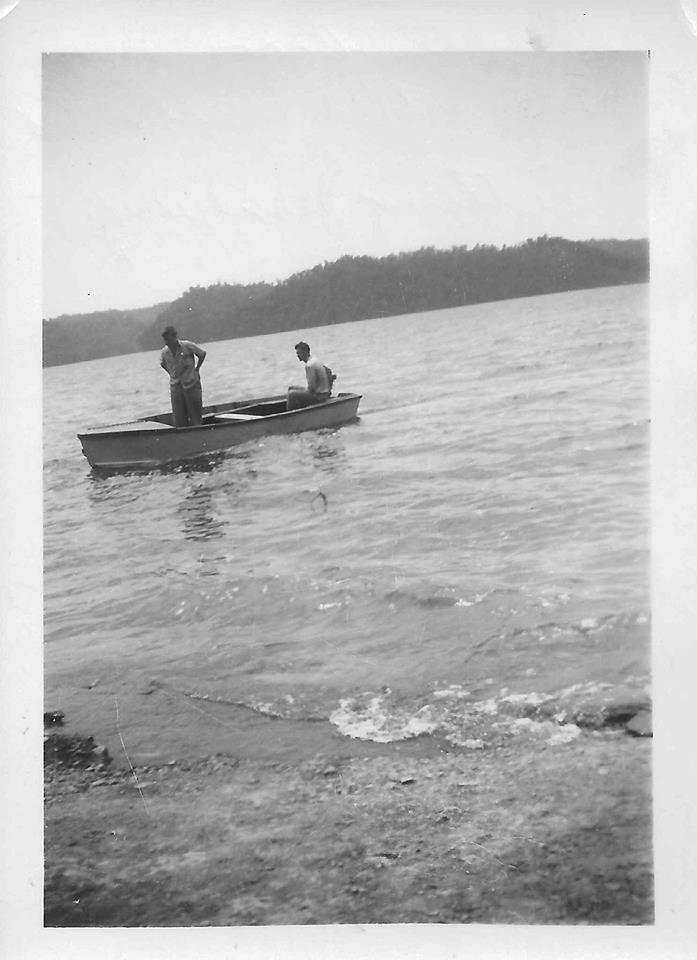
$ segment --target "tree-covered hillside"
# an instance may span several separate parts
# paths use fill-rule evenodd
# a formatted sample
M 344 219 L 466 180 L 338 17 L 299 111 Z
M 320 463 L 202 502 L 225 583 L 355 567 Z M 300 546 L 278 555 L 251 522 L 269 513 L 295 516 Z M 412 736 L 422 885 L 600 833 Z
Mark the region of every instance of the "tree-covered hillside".
M 138 352 L 144 349 L 142 342 L 143 336 L 159 314 L 170 305 L 166 301 L 150 307 L 127 310 L 112 310 L 76 315 L 62 315 L 50 320 L 43 319 L 43 366 L 50 366 L 109 356 Z
M 646 281 L 648 277 L 648 241 L 573 241 L 545 236 L 516 246 L 499 248 L 494 246 L 456 247 L 444 251 L 431 248 L 379 258 L 347 256 L 296 274 L 277 284 L 232 285 L 224 284 L 189 289 L 162 312 L 143 339 L 144 346 L 153 347 L 160 343 L 161 326 L 172 323 L 185 337 L 205 342 L 391 315 L 410 313 L 522 296 Z
M 559 237 L 542 236 L 514 246 L 460 246 L 445 250 L 429 248 L 377 258 L 347 255 L 334 262 L 321 264 L 276 283 L 224 284 L 191 288 L 170 304 L 150 309 L 150 322 L 144 326 L 134 320 L 138 311 L 110 311 L 106 314 L 59 318 L 44 323 L 44 353 L 46 365 L 161 346 L 161 328 L 172 323 L 183 337 L 201 342 L 242 337 L 391 315 L 405 314 L 489 301 L 595 287 L 648 281 L 649 255 L 647 239 L 570 241 Z M 105 319 L 117 314 L 119 319 L 111 324 Z

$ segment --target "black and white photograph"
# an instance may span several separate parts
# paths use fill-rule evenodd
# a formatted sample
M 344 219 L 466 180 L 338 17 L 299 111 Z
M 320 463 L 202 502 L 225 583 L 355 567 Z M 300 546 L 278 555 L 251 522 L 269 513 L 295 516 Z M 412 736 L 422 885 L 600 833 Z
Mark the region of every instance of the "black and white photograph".
M 655 320 L 653 303 L 651 49 L 552 49 L 530 29 L 524 49 L 257 47 L 157 49 L 58 44 L 40 50 L 40 419 L 35 436 L 40 469 L 42 677 L 43 769 L 40 925 L 48 935 L 61 929 L 208 928 L 346 928 L 654 928 L 656 923 L 655 581 L 652 551 Z
M 43 63 L 44 262 L 45 642 L 47 724 L 46 924 L 67 926 L 393 922 L 646 923 L 652 919 L 648 551 L 647 228 L 647 53 L 516 54 L 46 54 Z

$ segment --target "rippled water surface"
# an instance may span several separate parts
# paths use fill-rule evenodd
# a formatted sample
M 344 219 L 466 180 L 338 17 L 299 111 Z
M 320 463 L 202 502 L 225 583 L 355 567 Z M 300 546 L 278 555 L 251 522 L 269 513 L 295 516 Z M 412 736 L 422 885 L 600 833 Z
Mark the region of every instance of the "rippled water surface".
M 168 409 L 168 385 L 155 352 L 45 369 L 45 635 L 47 704 L 84 713 L 91 690 L 94 723 L 108 696 L 140 690 L 154 746 L 171 718 L 171 702 L 157 691 L 246 706 L 258 713 L 295 719 L 330 718 L 340 733 L 381 741 L 441 728 L 456 738 L 487 738 L 483 720 L 505 697 L 538 697 L 595 687 L 646 686 L 648 665 L 648 436 L 647 287 L 638 285 L 515 300 L 210 344 L 203 371 L 204 403 L 280 392 L 304 376 L 292 347 L 301 334 L 338 375 L 337 389 L 361 392 L 360 420 L 341 429 L 265 439 L 239 447 L 219 462 L 146 474 L 95 476 L 80 452 L 77 430 Z

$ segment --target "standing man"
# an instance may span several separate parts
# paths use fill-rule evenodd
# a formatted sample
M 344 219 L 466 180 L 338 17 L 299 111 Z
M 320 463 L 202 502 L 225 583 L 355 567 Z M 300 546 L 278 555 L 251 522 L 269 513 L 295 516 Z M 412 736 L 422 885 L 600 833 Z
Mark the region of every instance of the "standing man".
M 329 399 L 331 392 L 331 385 L 328 369 L 316 358 L 311 356 L 309 345 L 305 341 L 301 341 L 295 345 L 295 351 L 299 360 L 305 364 L 307 385 L 307 389 L 296 386 L 289 386 L 287 409 L 292 410 L 320 403 Z
M 178 339 L 177 331 L 173 326 L 169 326 L 161 333 L 165 344 L 161 352 L 160 365 L 170 375 L 170 393 L 175 427 L 200 425 L 202 421 L 202 391 L 199 370 L 206 356 L 206 351 L 192 342 Z

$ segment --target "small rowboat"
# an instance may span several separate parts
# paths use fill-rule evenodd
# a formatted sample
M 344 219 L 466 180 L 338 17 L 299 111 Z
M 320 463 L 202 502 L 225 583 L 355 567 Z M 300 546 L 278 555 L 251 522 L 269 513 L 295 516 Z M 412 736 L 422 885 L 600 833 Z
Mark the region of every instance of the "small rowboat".
M 77 435 L 84 455 L 92 467 L 109 470 L 128 469 L 148 469 L 219 453 L 239 444 L 273 434 L 287 434 L 310 430 L 335 427 L 355 420 L 361 396 L 353 393 L 340 393 L 319 404 L 290 411 L 286 409 L 286 395 L 217 404 L 204 407 L 202 425 L 174 428 L 172 412 L 149 416 L 133 421 L 91 428 Z

